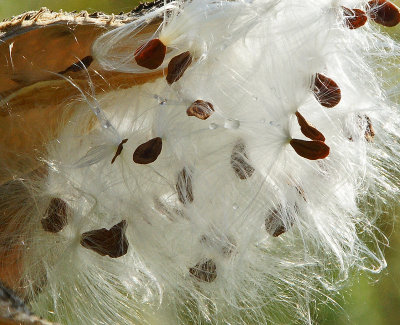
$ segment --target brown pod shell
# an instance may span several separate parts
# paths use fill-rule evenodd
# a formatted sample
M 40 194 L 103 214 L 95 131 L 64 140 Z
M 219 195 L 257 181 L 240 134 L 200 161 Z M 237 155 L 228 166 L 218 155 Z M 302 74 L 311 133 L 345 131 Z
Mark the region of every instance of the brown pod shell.
M 81 235 L 80 244 L 84 247 L 88 249 L 92 250 L 102 256 L 108 255 L 112 258 L 117 258 L 122 256 L 126 254 L 128 249 L 129 245 L 128 241 L 125 235 L 125 232 L 127 224 L 125 219 L 108 230 L 104 228 L 99 229 L 86 232 Z
M 175 82 L 179 80 L 183 75 L 186 70 L 190 65 L 192 62 L 192 57 L 191 52 L 187 51 L 185 52 L 180 54 L 172 58 L 168 65 L 168 72 L 166 78 L 167 81 L 170 85 Z
M 194 116 L 202 120 L 206 120 L 207 119 L 211 116 L 214 111 L 213 105 L 211 103 L 201 100 L 196 100 L 196 101 L 192 103 L 186 112 L 188 116 Z
M 162 140 L 160 137 L 156 137 L 138 146 L 133 154 L 133 161 L 138 164 L 148 164 L 153 162 L 157 159 L 161 152 L 162 148 Z
M 216 266 L 213 260 L 209 259 L 204 262 L 199 262 L 196 266 L 189 269 L 189 273 L 193 276 L 198 280 L 202 282 L 209 282 L 207 283 L 213 282 L 216 278 L 217 277 Z
M 330 149 L 324 142 L 315 140 L 311 141 L 307 141 L 298 139 L 291 139 L 290 144 L 296 152 L 300 156 L 307 159 L 312 160 L 324 159 L 329 155 Z
M 341 91 L 336 82 L 329 78 L 321 74 L 317 73 L 315 78 L 313 91 L 315 97 L 323 107 L 331 108 L 335 106 L 340 102 L 341 98 Z
M 184 204 L 193 202 L 194 198 L 193 196 L 192 181 L 192 177 L 190 172 L 185 168 L 184 167 L 180 173 L 179 172 L 178 179 L 176 184 L 176 188 L 178 195 L 179 200 Z
M 63 200 L 59 198 L 52 198 L 48 207 L 45 214 L 45 217 L 41 219 L 41 223 L 44 230 L 53 233 L 57 233 L 63 229 L 67 225 L 68 221 L 68 211 L 69 209 L 67 203 Z
M 112 159 L 111 164 L 113 164 L 116 159 L 121 153 L 123 149 L 123 144 L 124 144 L 129 140 L 127 139 L 123 139 L 120 144 L 119 144 L 115 154 Z
M 157 69 L 163 62 L 165 57 L 166 51 L 166 46 L 158 39 L 153 39 L 144 44 L 137 49 L 134 54 L 135 60 L 138 65 L 152 70 Z
M 295 114 L 297 118 L 299 124 L 303 135 L 312 140 L 316 140 L 324 142 L 325 138 L 323 134 L 310 124 L 307 121 L 298 111 Z
M 246 147 L 243 141 L 241 139 L 233 148 L 231 155 L 231 159 L 230 162 L 233 169 L 236 175 L 239 179 L 244 180 L 250 178 L 253 174 L 255 170 L 248 162 L 247 152 L 246 151 Z
M 358 9 L 350 9 L 342 6 L 345 26 L 349 28 L 350 29 L 356 29 L 362 27 L 367 21 L 367 17 L 366 13 L 362 10 Z
M 400 21 L 400 12 L 398 7 L 392 3 L 388 1 L 384 0 L 373 0 L 368 2 L 368 6 L 370 10 L 369 13 L 370 18 L 375 22 L 381 25 L 388 27 L 393 27 L 397 25 Z

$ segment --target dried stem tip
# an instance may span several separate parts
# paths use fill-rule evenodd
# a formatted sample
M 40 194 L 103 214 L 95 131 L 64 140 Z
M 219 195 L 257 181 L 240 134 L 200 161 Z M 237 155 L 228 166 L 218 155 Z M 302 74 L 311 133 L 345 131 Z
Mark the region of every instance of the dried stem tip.
M 368 2 L 368 6 L 370 10 L 369 13 L 371 19 L 375 22 L 384 26 L 389 27 L 393 27 L 397 25 L 400 21 L 400 15 L 399 8 L 392 3 L 388 1 L 384 0 L 374 0 Z
M 138 146 L 134 153 L 133 154 L 133 161 L 138 164 L 148 164 L 153 162 L 157 159 L 161 152 L 162 148 L 162 140 L 160 137 L 156 137 Z
M 68 206 L 66 202 L 59 198 L 53 198 L 50 202 L 45 214 L 47 216 L 41 220 L 42 227 L 46 232 L 56 233 L 62 230 L 67 224 Z
M 309 124 L 303 116 L 298 112 L 295 113 L 303 135 L 312 140 L 316 140 L 324 142 L 325 138 L 323 134 L 310 124 Z
M 209 259 L 202 263 L 202 262 L 198 263 L 195 267 L 189 269 L 190 274 L 192 275 L 200 281 L 209 283 L 214 281 L 217 277 L 216 266 L 213 260 Z
M 344 7 L 342 7 L 345 20 L 345 25 L 350 29 L 356 29 L 363 26 L 367 21 L 367 16 L 365 12 L 359 9 L 351 9 Z
M 127 226 L 125 219 L 119 223 L 115 225 L 109 230 L 103 228 L 96 230 L 89 231 L 82 234 L 80 243 L 84 248 L 90 249 L 94 251 L 102 256 L 108 255 L 112 258 L 117 258 L 122 256 L 126 254 L 128 249 L 129 244 L 125 235 L 126 224 Z
M 183 75 L 186 70 L 190 65 L 192 61 L 192 57 L 191 52 L 187 51 L 185 52 L 172 58 L 168 65 L 168 72 L 166 78 L 167 81 L 170 85 L 175 82 L 179 80 Z
M 166 51 L 166 46 L 158 39 L 153 39 L 148 42 L 144 44 L 137 49 L 134 54 L 135 59 L 138 65 L 152 70 L 158 68 L 162 64 L 165 57 Z
M 213 105 L 211 103 L 201 100 L 196 100 L 196 101 L 192 103 L 186 112 L 188 116 L 194 116 L 202 120 L 206 120 L 207 119 L 211 116 L 214 111 Z
M 337 84 L 331 79 L 321 74 L 317 73 L 315 79 L 314 84 L 314 88 L 313 90 L 315 98 L 319 101 L 322 106 L 329 108 L 336 106 L 340 102 L 341 98 L 341 91 Z
M 324 159 L 329 155 L 330 149 L 324 142 L 320 141 L 308 141 L 297 139 L 291 139 L 290 144 L 296 152 L 300 156 L 307 159 L 312 160 Z

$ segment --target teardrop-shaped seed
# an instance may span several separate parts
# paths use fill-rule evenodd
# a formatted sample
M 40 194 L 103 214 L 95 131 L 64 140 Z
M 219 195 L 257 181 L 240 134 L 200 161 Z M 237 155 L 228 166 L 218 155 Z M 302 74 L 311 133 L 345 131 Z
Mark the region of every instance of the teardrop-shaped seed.
M 83 233 L 81 236 L 80 244 L 84 247 L 92 250 L 102 256 L 108 255 L 112 258 L 117 258 L 122 256 L 126 254 L 128 249 L 129 245 L 128 241 L 125 235 L 125 232 L 127 224 L 125 220 L 115 225 L 109 230 L 103 228 Z
M 400 13 L 399 8 L 392 3 L 388 1 L 384 0 L 373 0 L 368 2 L 368 6 L 370 10 L 369 13 L 371 19 L 375 22 L 384 26 L 389 27 L 393 27 L 397 25 L 400 21 Z
M 138 146 L 133 154 L 133 161 L 138 164 L 148 164 L 153 162 L 157 159 L 161 152 L 162 148 L 162 140 L 160 137 L 156 137 Z
M 324 142 L 320 141 L 308 141 L 297 139 L 291 139 L 290 144 L 296 152 L 299 155 L 304 158 L 311 160 L 324 159 L 329 155 L 330 149 Z
M 158 39 L 153 39 L 148 42 L 144 44 L 137 49 L 134 54 L 135 60 L 139 66 L 145 67 L 145 68 L 153 70 L 157 68 L 162 64 L 165 57 L 166 51 L 166 46 Z
M 367 21 L 367 16 L 365 12 L 359 9 L 350 9 L 342 6 L 344 18 L 344 22 L 346 26 L 350 29 L 356 29 L 363 26 Z
M 325 138 L 323 134 L 314 127 L 308 123 L 304 117 L 297 111 L 295 114 L 297 118 L 299 124 L 303 135 L 312 140 L 316 140 L 324 142 Z
M 373 142 L 373 140 L 375 136 L 375 131 L 372 124 L 371 119 L 366 115 L 364 115 L 364 116 L 366 123 L 365 134 L 365 138 L 367 142 Z
M 341 98 L 341 91 L 337 84 L 331 79 L 321 74 L 317 73 L 315 79 L 314 86 L 313 90 L 315 98 L 319 101 L 322 106 L 329 108 L 336 106 L 340 102 Z
M 192 61 L 192 57 L 191 52 L 187 51 L 185 52 L 180 54 L 172 58 L 168 65 L 168 72 L 166 78 L 167 82 L 171 85 L 173 83 L 177 81 L 182 77 L 184 73 L 191 63 Z
M 115 160 L 121 153 L 123 149 L 123 144 L 124 144 L 129 140 L 127 139 L 123 139 L 120 144 L 119 144 L 115 154 L 113 158 L 112 159 L 111 164 L 113 164 Z
M 196 100 L 196 101 L 192 103 L 186 112 L 188 116 L 194 116 L 202 120 L 206 120 L 207 119 L 211 116 L 214 111 L 213 105 L 211 103 L 201 100 Z
M 190 171 L 189 171 L 185 168 L 183 168 L 181 172 L 180 172 L 178 176 L 178 180 L 176 184 L 176 187 L 178 195 L 179 200 L 184 204 L 193 202 L 194 198 L 193 196 L 192 183 L 192 177 Z
M 255 170 L 247 161 L 248 161 L 245 144 L 241 139 L 233 148 L 231 156 L 231 165 L 237 177 L 238 177 L 242 180 L 244 180 L 251 177 L 253 174 Z
M 266 217 L 265 222 L 265 228 L 268 233 L 273 237 L 277 237 L 288 231 L 288 228 L 292 226 L 294 222 L 290 222 L 285 228 L 285 225 L 282 220 L 281 211 L 281 207 L 277 208 L 279 209 L 273 209 L 270 214 Z
M 216 266 L 213 260 L 209 259 L 204 262 L 200 262 L 194 267 L 189 269 L 190 274 L 196 278 L 200 281 L 209 283 L 214 281 L 217 277 Z
M 82 70 L 86 69 L 90 66 L 93 61 L 94 60 L 92 56 L 87 56 L 85 57 L 79 61 L 73 64 L 63 71 L 59 72 L 59 74 L 64 74 L 68 72 L 78 72 Z
M 68 211 L 69 209 L 67 203 L 63 200 L 59 198 L 52 198 L 48 207 L 45 213 L 45 217 L 41 219 L 41 223 L 44 230 L 52 233 L 56 233 L 60 231 L 67 225 L 68 221 Z

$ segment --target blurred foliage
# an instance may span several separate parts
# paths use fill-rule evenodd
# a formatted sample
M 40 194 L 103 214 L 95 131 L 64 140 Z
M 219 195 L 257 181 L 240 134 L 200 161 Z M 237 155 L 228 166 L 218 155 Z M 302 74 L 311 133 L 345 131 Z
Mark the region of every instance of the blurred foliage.
M 400 216 L 400 209 L 398 202 L 394 202 L 396 208 L 389 212 L 385 213 L 381 226 L 385 235 L 390 238 L 390 247 L 385 248 L 385 254 L 388 264 L 388 268 L 378 275 L 365 273 L 352 275 L 353 283 L 335 299 L 340 307 L 331 304 L 321 305 L 315 310 L 316 319 L 314 323 L 324 325 L 346 325 L 350 324 L 361 325 L 400 325 L 400 226 L 394 223 L 394 216 Z M 101 11 L 108 13 L 128 12 L 139 4 L 139 0 L 16 0 L 0 0 L 0 19 L 5 19 L 29 10 L 37 10 L 44 6 L 56 11 L 61 9 L 65 11 L 75 11 L 86 10 L 90 12 Z M 392 37 L 400 41 L 400 27 L 390 29 L 383 28 L 384 32 L 390 33 Z M 392 79 L 398 84 L 400 77 L 399 71 L 393 71 Z M 400 0 L 394 0 L 395 4 L 400 5 Z

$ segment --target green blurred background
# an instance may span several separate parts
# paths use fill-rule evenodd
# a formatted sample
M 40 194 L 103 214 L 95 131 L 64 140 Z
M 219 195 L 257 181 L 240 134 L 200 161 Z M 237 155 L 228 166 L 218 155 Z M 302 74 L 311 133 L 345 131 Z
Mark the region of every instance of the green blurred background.
M 388 264 L 388 268 L 378 275 L 369 274 L 353 275 L 354 279 L 351 284 L 335 299 L 343 309 L 329 305 L 319 305 L 315 311 L 315 324 L 328 325 L 336 324 L 341 325 L 347 324 L 364 325 L 400 325 L 400 225 L 394 223 L 394 215 L 400 216 L 400 208 L 395 201 L 396 209 L 390 211 L 386 211 L 383 215 L 380 227 L 390 239 L 390 247 L 385 248 L 385 254 Z M 44 6 L 54 10 L 75 11 L 86 10 L 90 12 L 101 11 L 108 13 L 118 13 L 122 11 L 126 12 L 132 10 L 140 2 L 136 0 L 0 0 L 0 21 L 28 10 L 37 10 Z M 392 29 L 384 29 L 400 42 L 400 26 Z M 391 1 L 400 6 L 400 0 Z M 400 72 L 393 73 L 399 73 L 399 77 L 394 79 L 400 80 Z

